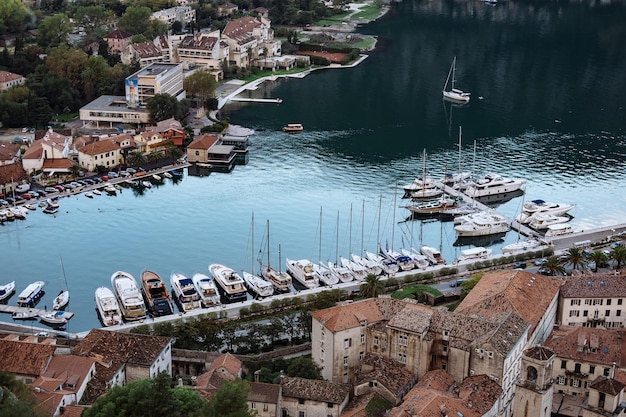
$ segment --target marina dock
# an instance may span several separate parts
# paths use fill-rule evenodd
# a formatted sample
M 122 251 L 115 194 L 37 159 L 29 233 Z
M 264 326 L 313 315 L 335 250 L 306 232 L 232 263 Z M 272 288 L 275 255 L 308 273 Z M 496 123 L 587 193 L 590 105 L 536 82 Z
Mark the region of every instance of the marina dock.
M 229 101 L 241 102 L 246 102 L 267 103 L 271 103 L 278 104 L 282 103 L 282 99 L 278 98 L 271 98 L 267 99 L 261 98 L 245 98 L 233 97 L 229 99 L 231 100 Z
M 31 307 L 24 307 L 8 305 L 0 304 L 0 313 L 6 313 L 10 314 L 17 313 L 28 313 L 32 312 L 38 316 L 41 314 L 52 313 L 55 310 L 48 310 Z M 68 320 L 74 316 L 74 313 L 70 312 L 63 312 L 62 317 Z

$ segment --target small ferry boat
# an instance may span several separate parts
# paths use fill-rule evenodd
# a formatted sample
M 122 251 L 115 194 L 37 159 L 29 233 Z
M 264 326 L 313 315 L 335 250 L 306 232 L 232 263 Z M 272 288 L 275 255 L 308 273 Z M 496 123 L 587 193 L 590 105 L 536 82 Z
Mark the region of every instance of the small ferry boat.
M 303 131 L 303 125 L 299 123 L 290 123 L 283 127 L 283 131 L 288 133 L 292 133 L 299 132 Z
M 180 273 L 175 272 L 171 274 L 170 280 L 174 297 L 180 308 L 184 311 L 188 311 L 200 308 L 201 304 L 200 297 L 191 279 Z
M 220 304 L 220 299 L 216 284 L 212 278 L 205 274 L 199 273 L 195 273 L 192 277 L 193 284 L 194 284 L 199 294 L 201 302 L 202 307 L 209 308 Z
M 19 294 L 17 304 L 21 307 L 33 307 L 36 302 L 43 294 L 43 288 L 45 284 L 43 281 L 37 281 L 30 284 Z
M 121 313 L 118 303 L 113 293 L 109 288 L 102 286 L 95 290 L 95 300 L 97 309 L 101 320 L 105 327 L 116 325 L 121 323 L 122 320 Z
M 152 271 L 144 270 L 141 275 L 141 283 L 143 295 L 148 309 L 150 313 L 156 316 L 163 316 L 173 314 L 173 307 L 171 301 L 171 299 L 164 282 L 159 275 Z
M 146 309 L 145 304 L 138 288 L 134 277 L 129 273 L 122 271 L 113 272 L 111 279 L 111 285 L 119 303 L 123 318 L 128 321 L 143 320 L 146 316 Z
M 214 278 L 216 283 L 227 299 L 231 301 L 236 300 L 244 300 L 247 298 L 247 294 L 243 278 L 232 269 L 221 264 L 212 264 L 207 267 Z

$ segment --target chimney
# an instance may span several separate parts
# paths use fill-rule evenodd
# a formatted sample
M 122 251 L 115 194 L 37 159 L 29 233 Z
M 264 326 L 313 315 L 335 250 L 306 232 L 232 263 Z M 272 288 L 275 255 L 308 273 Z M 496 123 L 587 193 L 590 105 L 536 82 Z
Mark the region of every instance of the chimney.
M 257 382 L 258 384 L 259 380 L 260 370 L 256 370 L 254 373 L 254 382 Z

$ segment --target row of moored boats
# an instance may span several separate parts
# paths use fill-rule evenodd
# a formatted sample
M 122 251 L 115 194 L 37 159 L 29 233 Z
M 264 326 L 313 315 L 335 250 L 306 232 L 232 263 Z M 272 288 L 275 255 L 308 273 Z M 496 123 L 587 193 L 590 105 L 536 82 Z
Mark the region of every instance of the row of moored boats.
M 44 291 L 45 281 L 36 281 L 31 283 L 22 291 L 18 294 L 17 304 L 21 309 L 12 313 L 12 318 L 16 320 L 25 320 L 38 319 L 43 323 L 53 326 L 64 326 L 73 315 L 72 313 L 66 313 L 63 309 L 69 304 L 69 292 L 67 289 L 61 290 L 54 300 L 51 311 L 37 309 L 35 307 L 40 298 L 44 295 Z M 15 281 L 0 286 L 0 302 L 4 302 L 14 295 L 16 286 Z

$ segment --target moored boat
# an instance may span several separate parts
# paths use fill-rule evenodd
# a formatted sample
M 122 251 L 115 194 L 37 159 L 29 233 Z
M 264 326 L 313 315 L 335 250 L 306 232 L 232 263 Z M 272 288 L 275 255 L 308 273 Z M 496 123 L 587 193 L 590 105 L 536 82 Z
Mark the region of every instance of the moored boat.
M 68 290 L 61 290 L 53 302 L 53 310 L 60 310 L 64 308 L 69 303 L 70 295 Z
M 38 315 L 40 322 L 54 327 L 58 327 L 63 326 L 67 324 L 68 320 L 65 315 L 66 313 L 62 311 L 54 311 L 45 313 Z
M 129 273 L 122 271 L 117 271 L 111 275 L 111 283 L 114 293 L 117 298 L 123 318 L 127 321 L 143 320 L 146 316 L 146 307 L 134 277 Z
M 32 211 L 36 210 L 36 207 L 34 205 L 30 204 L 24 204 L 24 206 L 23 207 L 27 209 Z
M 327 268 L 343 283 L 352 282 L 355 278 L 354 273 L 349 269 L 340 265 L 337 265 L 331 262 L 327 262 Z
M 38 299 L 43 295 L 43 288 L 45 284 L 43 281 L 37 281 L 30 284 L 18 295 L 17 305 L 21 307 L 33 307 Z
M 401 249 L 401 253 L 405 256 L 409 257 L 414 264 L 416 268 L 420 269 L 424 269 L 430 266 L 428 259 L 422 254 L 418 251 L 413 248 L 407 249 Z
M 466 188 L 465 194 L 473 198 L 476 198 L 501 194 L 509 193 L 520 190 L 525 183 L 525 179 L 515 179 L 504 177 L 498 174 L 492 173 L 487 173 L 481 178 L 477 180 Z
M 366 252 L 366 257 L 372 261 L 378 263 L 381 267 L 384 273 L 388 275 L 393 275 L 399 271 L 399 265 L 395 261 L 377 254 L 367 251 Z
M 214 278 L 218 287 L 229 301 L 239 301 L 247 299 L 247 294 L 243 278 L 232 269 L 222 264 L 215 263 L 208 266 L 209 271 Z
M 294 133 L 303 131 L 303 125 L 299 123 L 290 123 L 283 127 L 283 131 L 289 133 Z
M 55 208 L 59 208 L 59 205 L 56 199 L 57 198 L 50 198 L 46 200 L 47 205 L 50 207 Z
M 575 232 L 571 224 L 565 223 L 560 223 L 548 226 L 545 237 L 556 237 L 571 234 Z
M 458 260 L 462 262 L 463 261 L 469 261 L 474 260 L 485 259 L 491 254 L 492 250 L 487 248 L 480 247 L 473 248 L 462 250 Z
M 505 254 L 534 249 L 540 246 L 543 243 L 538 239 L 531 238 L 524 240 L 507 245 L 502 247 L 501 251 Z
M 355 254 L 350 254 L 353 261 L 365 267 L 368 273 L 377 276 L 381 274 L 383 270 L 380 264 L 365 257 L 360 256 Z
M 575 206 L 573 204 L 548 202 L 538 199 L 527 203 L 523 203 L 522 210 L 516 217 L 517 221 L 523 224 L 529 223 L 538 214 L 551 214 L 557 216 L 563 216 Z
M 331 286 L 336 284 L 339 282 L 339 278 L 326 266 L 321 262 L 318 264 L 313 264 L 314 274 L 318 278 L 319 282 L 327 286 Z
M 442 93 L 444 99 L 458 103 L 468 103 L 470 100 L 471 94 L 455 87 L 456 67 L 456 55 L 453 59 Z M 447 89 L 450 84 L 450 90 Z
M 206 308 L 215 306 L 220 304 L 220 299 L 217 287 L 215 283 L 214 279 L 205 274 L 199 273 L 195 273 L 192 277 L 192 282 L 193 282 L 200 297 L 201 301 L 201 305 Z
M 340 261 L 342 266 L 349 269 L 353 274 L 355 279 L 360 281 L 364 280 L 367 276 L 368 272 L 364 266 L 357 263 L 349 259 L 340 256 Z
M 242 273 L 245 284 L 248 289 L 254 296 L 263 297 L 267 297 L 273 295 L 274 289 L 273 285 L 269 282 L 262 278 L 254 274 L 243 271 Z
M 162 175 L 167 178 L 169 179 L 173 178 L 173 176 L 170 172 L 166 171 L 162 173 Z
M 96 189 L 95 189 L 91 191 L 93 192 L 92 193 L 95 195 L 100 195 L 102 194 L 100 190 Z
M 412 269 L 416 266 L 412 261 L 412 259 L 394 250 L 385 250 L 381 249 L 381 254 L 388 259 L 393 261 L 397 263 L 399 267 L 402 271 L 407 271 Z
M 420 248 L 420 252 L 426 257 L 431 264 L 436 265 L 440 265 L 446 263 L 439 250 L 433 247 L 422 245 Z
M 174 310 L 172 305 L 170 296 L 165 283 L 157 273 L 145 269 L 141 274 L 141 286 L 146 305 L 150 313 L 156 316 L 163 316 L 173 314 Z
M 101 320 L 105 327 L 116 325 L 121 323 L 122 317 L 118 302 L 113 293 L 109 288 L 103 286 L 96 289 L 95 294 L 95 301 L 97 310 Z
M 170 281 L 174 298 L 182 311 L 188 311 L 200 308 L 201 306 L 200 296 L 194 285 L 192 280 L 181 273 L 173 272 L 170 277 Z
M 87 192 L 83 195 L 85 195 L 85 197 L 89 198 L 93 198 L 93 193 L 91 192 Z
M 12 313 L 12 318 L 15 320 L 30 320 L 35 319 L 38 317 L 40 310 L 32 308 L 26 310 L 18 311 Z
M 55 214 L 58 212 L 58 208 L 57 208 L 50 206 L 46 206 L 42 211 L 47 214 Z
M 477 236 L 484 236 L 505 233 L 510 230 L 510 222 L 503 216 L 495 213 L 479 212 L 481 213 L 471 214 L 465 217 L 461 223 L 454 226 L 455 231 L 458 237 Z
M 539 213 L 532 216 L 530 221 L 528 224 L 530 227 L 536 230 L 543 230 L 547 229 L 549 225 L 553 225 L 557 224 L 566 223 L 572 219 L 566 216 L 559 216 L 552 214 L 547 214 Z
M 15 291 L 15 280 L 4 285 L 0 285 L 0 301 L 2 301 L 8 299 Z
M 293 260 L 286 258 L 286 264 L 288 272 L 302 285 L 307 289 L 311 289 L 319 287 L 319 280 L 314 276 L 313 266 L 312 262 L 306 259 Z

